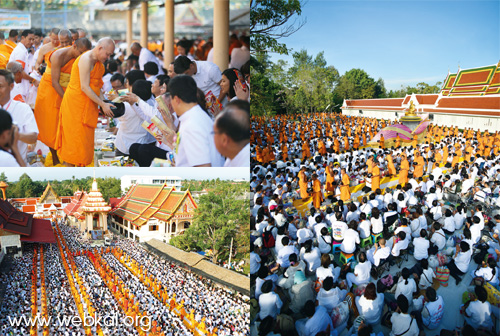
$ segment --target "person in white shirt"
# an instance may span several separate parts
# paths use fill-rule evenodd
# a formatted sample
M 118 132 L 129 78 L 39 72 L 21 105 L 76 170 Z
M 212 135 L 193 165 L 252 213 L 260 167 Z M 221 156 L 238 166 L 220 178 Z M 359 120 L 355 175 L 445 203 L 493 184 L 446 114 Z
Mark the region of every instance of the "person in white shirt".
M 346 279 L 348 283 L 348 288 L 351 288 L 353 284 L 359 285 L 368 283 L 370 280 L 370 272 L 372 264 L 367 259 L 365 252 L 360 252 L 358 257 L 359 263 L 355 267 L 353 273 L 346 273 Z
M 369 250 L 368 249 L 367 256 L 368 260 L 375 266 L 379 266 L 380 262 L 388 257 L 389 257 L 391 251 L 390 247 L 386 246 L 386 242 L 384 238 L 381 238 L 378 243 L 375 243 L 373 247 Z
M 491 331 L 493 325 L 491 315 L 491 304 L 487 300 L 488 294 L 485 288 L 481 286 L 475 286 L 475 292 L 477 299 L 476 301 L 469 301 L 465 306 L 464 318 L 466 322 L 476 330 L 480 328 L 485 328 Z
M 224 94 L 221 95 L 220 83 L 222 78 L 222 74 L 219 68 L 216 64 L 206 61 L 191 61 L 187 56 L 181 56 L 174 60 L 174 70 L 177 75 L 185 74 L 193 77 L 198 87 L 206 94 L 210 91 L 218 98 L 219 102 L 223 102 Z
M 407 249 L 409 244 L 409 239 L 406 239 L 407 235 L 405 231 L 399 231 L 396 236 L 392 238 L 394 241 L 397 240 L 397 242 L 393 244 L 391 251 L 391 255 L 394 257 L 398 257 L 402 251 Z
M 440 251 L 446 246 L 446 238 L 441 226 L 438 222 L 434 222 L 434 223 L 431 230 L 432 234 L 430 240 L 431 243 L 437 248 L 435 252 Z
M 6 111 L 0 108 L 0 161 L 2 166 L 7 167 L 13 167 L 26 166 L 26 164 L 22 158 L 18 148 L 18 144 L 19 132 L 17 126 L 13 125 L 12 120 L 12 116 Z M 1 82 L 0 84 L 0 92 L 2 89 Z
M 281 239 L 281 243 L 283 246 L 279 251 L 276 258 L 277 263 L 284 269 L 285 269 L 290 266 L 289 256 L 292 254 L 298 254 L 299 252 L 295 247 L 294 245 L 289 245 L 289 238 L 285 236 Z
M 256 275 L 261 266 L 261 259 L 259 255 L 255 252 L 255 247 L 253 243 L 251 243 L 250 246 L 251 250 L 250 257 L 250 274 L 252 275 Z
M 118 64 L 116 60 L 108 60 L 105 65 L 107 72 L 103 77 L 103 81 L 104 83 L 102 89 L 103 92 L 108 92 L 112 90 L 113 88 L 111 83 L 111 79 L 117 72 L 118 74 Z
M 325 307 L 330 316 L 334 308 L 338 306 L 338 304 L 344 300 L 347 294 L 347 290 L 338 288 L 334 284 L 333 278 L 329 276 L 324 279 L 322 286 L 317 295 L 318 305 Z
M 305 275 L 305 270 L 306 266 L 303 260 L 298 261 L 298 257 L 296 253 L 289 254 L 289 266 L 286 270 L 284 274 L 278 280 L 278 286 L 285 289 L 288 289 L 292 287 L 294 283 L 294 276 L 297 271 L 302 271 Z
M 21 102 L 26 103 L 26 97 L 23 93 L 22 89 L 22 85 L 23 69 L 22 65 L 18 62 L 9 62 L 6 67 L 6 69 L 10 71 L 12 74 L 14 78 L 14 86 L 12 90 L 11 91 L 11 98 L 14 100 L 20 101 Z
M 453 235 L 455 231 L 455 222 L 452 211 L 450 209 L 446 209 L 445 212 L 445 216 L 443 230 L 446 234 L 451 235 Z
M 420 237 L 417 237 L 413 239 L 414 252 L 414 258 L 417 260 L 427 259 L 428 257 L 428 250 L 430 246 L 430 242 L 427 238 L 427 232 L 425 229 L 421 229 L 420 232 Z
M 499 280 L 497 268 L 497 263 L 493 257 L 489 257 L 487 261 L 487 262 L 482 261 L 482 265 L 478 266 L 477 270 L 472 270 L 470 275 L 474 278 L 475 277 L 481 277 L 487 282 L 494 286 L 496 286 L 499 284 Z
M 398 295 L 397 298 L 397 303 L 398 307 L 396 311 L 392 315 L 390 319 L 392 325 L 392 329 L 389 335 L 392 336 L 419 336 L 419 331 L 418 324 L 415 318 L 409 315 L 408 313 L 410 306 L 409 301 L 405 295 Z
M 327 254 L 331 252 L 332 250 L 332 245 L 333 239 L 329 232 L 327 227 L 325 226 L 321 228 L 320 234 L 317 238 L 318 246 L 319 249 L 322 254 Z
M 149 61 L 151 62 L 147 62 L 144 66 L 144 74 L 146 78 L 146 80 L 152 83 L 153 84 L 154 83 L 159 72 L 158 66 L 157 63 L 153 62 Z
M 239 100 L 235 100 L 228 103 L 225 109 L 217 115 L 213 127 L 215 145 L 220 154 L 227 158 L 224 167 L 250 167 L 250 105 L 247 101 Z
M 2 69 L 0 72 L 0 108 L 6 110 L 11 115 L 13 123 L 17 126 L 18 132 L 18 138 L 17 145 L 19 153 L 25 164 L 26 164 L 27 150 L 28 144 L 36 144 L 38 133 L 38 129 L 34 115 L 31 109 L 27 104 L 11 99 L 11 91 L 13 87 L 14 81 L 12 74 L 8 70 Z
M 426 301 L 421 311 L 415 311 L 415 317 L 421 331 L 425 328 L 432 330 L 438 328 L 444 314 L 444 310 L 445 304 L 442 296 L 437 295 L 435 289 L 431 287 L 428 287 L 425 292 L 425 299 Z
M 375 284 L 370 282 L 366 287 L 364 294 L 360 296 L 355 298 L 356 306 L 360 315 L 364 317 L 365 321 L 364 322 L 369 325 L 375 325 L 379 323 L 381 319 L 383 310 L 384 302 L 384 295 L 381 293 L 377 293 L 376 289 Z
M 309 336 L 316 335 L 320 332 L 327 330 L 328 326 L 330 326 L 331 334 L 334 329 L 331 318 L 328 313 L 325 307 L 320 305 L 316 307 L 314 301 L 310 300 L 305 303 L 304 308 L 304 312 L 307 318 L 298 320 L 294 323 L 299 336 Z
M 259 315 L 260 318 L 263 319 L 268 316 L 275 318 L 280 312 L 281 308 L 283 304 L 279 297 L 276 293 L 272 291 L 273 287 L 273 284 L 271 280 L 266 280 L 261 288 L 262 294 L 258 297 L 260 310 Z
M 21 34 L 21 39 L 10 55 L 9 62 L 16 61 L 20 63 L 23 67 L 23 78 L 21 90 L 22 95 L 25 97 L 27 96 L 29 88 L 31 84 L 35 85 L 36 87 L 39 85 L 39 81 L 28 74 L 28 49 L 33 45 L 34 39 L 34 34 L 32 30 L 26 29 Z
M 233 48 L 232 52 L 231 53 L 231 59 L 229 67 L 232 68 L 236 68 L 240 70 L 241 70 L 241 68 L 246 62 L 250 60 L 250 38 L 247 36 L 241 36 L 239 41 L 243 44 L 241 48 Z
M 467 272 L 470 262 L 472 256 L 472 252 L 471 248 L 467 242 L 463 241 L 458 245 L 456 247 L 456 251 L 452 259 L 447 265 L 450 271 L 450 276 L 454 277 L 458 286 L 461 280 L 461 276 Z
M 321 283 L 325 278 L 330 277 L 332 277 L 334 282 L 337 283 L 339 279 L 340 271 L 341 271 L 340 267 L 336 267 L 333 265 L 329 255 L 324 253 L 321 257 L 320 262 L 321 262 L 321 266 L 316 269 L 316 279 L 320 281 Z
M 356 244 L 359 244 L 360 242 L 359 234 L 356 230 L 356 226 L 357 226 L 355 221 L 351 221 L 349 225 L 348 224 L 348 228 L 349 229 L 344 232 L 344 238 L 340 247 L 340 248 L 344 253 L 349 254 L 353 253 L 356 249 Z
M 300 251 L 300 258 L 305 261 L 306 265 L 307 265 L 306 272 L 309 275 L 315 273 L 316 269 L 321 265 L 321 254 L 318 248 L 312 246 L 312 240 L 307 240 L 304 244 Z
M 361 221 L 357 229 L 360 235 L 360 239 L 365 239 L 371 236 L 371 223 L 367 218 L 366 220 L 366 215 L 365 213 L 361 213 L 360 215 L 360 219 Z
M 171 95 L 173 109 L 179 117 L 180 123 L 179 127 L 175 160 L 178 167 L 219 167 L 223 166 L 223 157 L 217 152 L 212 134 L 213 128 L 213 122 L 206 112 L 201 109 L 197 102 L 197 89 L 195 81 L 190 76 L 182 75 L 178 75 L 169 81 L 168 89 Z
M 157 64 L 159 70 L 158 74 L 164 74 L 160 61 L 156 58 L 154 54 L 146 48 L 142 47 L 139 43 L 135 42 L 130 46 L 131 53 L 137 57 L 138 57 L 138 61 L 139 69 L 143 71 L 144 71 L 144 65 L 148 62 L 153 62 Z

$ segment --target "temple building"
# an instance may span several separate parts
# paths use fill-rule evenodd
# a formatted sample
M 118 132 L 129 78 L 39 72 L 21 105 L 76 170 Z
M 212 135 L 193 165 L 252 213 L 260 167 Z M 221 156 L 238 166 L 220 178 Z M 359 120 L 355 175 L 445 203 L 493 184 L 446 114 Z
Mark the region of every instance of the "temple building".
M 344 115 L 353 116 L 361 116 L 382 119 L 396 120 L 405 115 L 403 111 L 409 109 L 411 101 L 416 108 L 416 113 L 423 115 L 428 114 L 430 120 L 433 124 L 441 126 L 446 125 L 455 125 L 461 128 L 471 128 L 475 130 L 487 130 L 491 132 L 500 131 L 500 61 L 498 64 L 468 69 L 461 69 L 456 73 L 447 75 L 439 94 L 414 94 L 401 98 L 365 99 L 345 99 L 341 108 Z
M 14 207 L 23 212 L 30 214 L 35 218 L 47 219 L 52 220 L 60 219 L 64 217 L 64 212 L 63 210 L 66 205 L 71 202 L 74 196 L 58 196 L 49 182 L 41 197 L 25 198 L 14 198 L 9 200 Z
M 192 222 L 197 206 L 189 190 L 185 191 L 176 191 L 175 187 L 168 186 L 166 182 L 160 185 L 155 184 L 151 185 L 136 184 L 130 187 L 129 191 L 119 202 L 111 212 L 112 218 L 111 227 L 119 233 L 138 242 L 144 242 L 154 238 L 167 242 L 174 236 L 182 233 Z
M 43 243 L 55 243 L 55 238 L 50 221 L 36 218 L 31 214 L 19 211 L 14 206 L 4 199 L 0 199 L 0 254 L 14 254 L 20 256 L 22 252 L 21 244 L 24 243 L 34 242 Z
M 88 193 L 81 191 L 76 192 L 71 203 L 64 208 L 69 224 L 77 226 L 86 237 L 94 239 L 102 239 L 102 236 L 106 234 L 108 230 L 108 223 L 107 225 L 108 213 L 112 209 L 104 199 L 98 187 L 96 179 L 94 178 L 90 192 Z

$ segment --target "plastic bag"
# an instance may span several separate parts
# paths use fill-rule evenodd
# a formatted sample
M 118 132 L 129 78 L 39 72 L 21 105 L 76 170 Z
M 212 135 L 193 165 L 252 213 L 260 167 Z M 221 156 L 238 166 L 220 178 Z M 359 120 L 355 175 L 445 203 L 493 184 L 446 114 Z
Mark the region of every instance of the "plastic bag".
M 446 243 L 446 246 L 449 247 L 454 247 L 455 245 L 455 238 L 456 237 L 452 236 L 450 237 L 449 237 Z
M 446 287 L 448 286 L 449 275 L 450 273 L 449 269 L 445 266 L 440 266 L 437 268 L 436 275 L 436 279 L 440 282 L 441 286 Z
M 435 269 L 439 266 L 439 262 L 436 256 L 434 255 L 430 255 L 428 259 L 428 263 L 431 268 Z
M 332 319 L 333 326 L 336 328 L 347 322 L 347 321 L 349 317 L 349 306 L 347 302 L 343 300 L 343 302 L 333 309 L 331 317 Z
M 438 252 L 437 257 L 439 264 L 439 266 L 443 266 L 448 263 L 448 257 L 443 253 L 439 253 Z

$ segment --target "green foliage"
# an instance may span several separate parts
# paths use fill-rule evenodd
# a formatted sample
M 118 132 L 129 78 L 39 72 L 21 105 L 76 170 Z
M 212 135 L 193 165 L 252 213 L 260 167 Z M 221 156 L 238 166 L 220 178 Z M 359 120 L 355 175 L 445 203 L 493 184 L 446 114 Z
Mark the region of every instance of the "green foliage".
M 1 172 L 0 175 L 0 181 L 7 182 L 7 177 L 4 172 Z
M 344 75 L 340 77 L 339 82 L 335 90 L 337 91 L 338 95 L 343 97 L 346 99 L 363 99 L 376 98 L 375 96 L 377 84 L 374 79 L 367 74 L 364 70 L 360 69 L 352 69 L 347 71 Z
M 424 82 L 417 83 L 415 87 L 407 86 L 406 87 L 402 86 L 400 90 L 390 90 L 388 94 L 388 98 L 398 98 L 405 97 L 407 94 L 410 95 L 414 93 L 417 94 L 436 94 L 440 92 L 442 84 L 439 80 L 435 85 L 430 85 Z
M 170 240 L 170 244 L 184 250 L 211 251 L 212 262 L 229 259 L 229 249 L 232 237 L 233 239 L 233 251 L 232 259 L 236 262 L 248 256 L 249 250 L 249 202 L 247 198 L 243 197 L 249 188 L 248 182 L 239 184 L 233 184 L 228 181 L 219 181 L 215 183 L 215 188 L 207 194 L 201 196 L 197 202 L 198 206 L 192 225 L 181 235 L 175 237 Z
M 17 182 L 9 182 L 9 186 L 6 190 L 7 196 L 9 198 L 21 198 L 40 197 L 43 193 L 49 181 L 33 181 L 25 172 Z M 70 181 L 70 179 L 59 181 L 58 180 L 50 181 L 52 187 L 59 196 L 72 196 L 76 191 L 80 190 L 89 192 L 90 191 L 93 179 L 92 177 L 87 177 L 76 180 L 74 176 Z M 108 201 L 112 197 L 121 197 L 121 180 L 117 178 L 108 178 L 97 178 L 98 186 L 105 200 Z M 2 174 L 0 174 L 0 179 L 2 178 Z
M 251 0 L 250 5 L 251 10 L 250 15 L 250 20 L 251 48 L 252 52 L 275 52 L 281 54 L 288 54 L 289 50 L 285 44 L 278 42 L 278 38 L 287 37 L 299 30 L 305 23 L 305 20 L 297 22 L 296 16 L 300 16 L 304 2 L 300 0 Z

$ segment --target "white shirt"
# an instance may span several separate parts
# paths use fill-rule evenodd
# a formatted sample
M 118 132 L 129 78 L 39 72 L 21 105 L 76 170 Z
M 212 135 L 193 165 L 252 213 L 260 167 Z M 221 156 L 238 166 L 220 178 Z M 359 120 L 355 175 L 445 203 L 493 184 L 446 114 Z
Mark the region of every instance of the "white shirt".
M 19 167 L 19 165 L 16 160 L 14 156 L 8 152 L 5 151 L 0 149 L 0 166 L 5 167 Z
M 233 159 L 227 158 L 225 162 L 224 167 L 250 167 L 250 143 L 248 143 Z
M 321 254 L 318 248 L 317 247 L 313 247 L 309 253 L 306 253 L 304 248 L 302 248 L 300 253 L 301 259 L 305 261 L 307 266 L 307 270 L 312 273 L 313 272 L 315 272 L 317 268 L 321 265 Z
M 381 216 L 377 219 L 376 219 L 373 217 L 370 219 L 373 233 L 376 234 L 378 234 L 382 232 L 383 230 L 383 221 Z
M 409 240 L 405 239 L 404 240 L 400 240 L 393 246 L 391 254 L 396 257 L 399 256 L 401 251 L 407 249 L 409 242 Z
M 425 289 L 433 284 L 433 278 L 437 277 L 436 276 L 432 268 L 429 267 L 428 269 L 425 269 L 420 277 L 419 282 L 419 288 L 424 289 Z
M 250 273 L 252 274 L 256 274 L 260 268 L 261 264 L 261 260 L 260 256 L 256 253 L 255 252 L 251 252 L 250 255 Z
M 6 110 L 11 114 L 13 121 L 17 125 L 19 129 L 19 133 L 38 133 L 38 129 L 34 115 L 31 109 L 27 104 L 17 101 L 11 99 L 5 105 L 0 107 Z M 18 146 L 21 157 L 26 162 L 28 144 L 25 143 L 19 140 L 18 142 Z
M 363 239 L 368 238 L 371 234 L 371 223 L 368 219 L 364 220 L 358 225 L 358 230 L 360 234 L 360 238 Z
M 290 266 L 289 256 L 292 254 L 298 254 L 298 252 L 296 248 L 292 245 L 288 245 L 280 249 L 277 256 L 277 262 L 281 267 L 286 268 Z
M 10 56 L 9 61 L 10 62 L 16 61 L 22 65 L 23 69 L 26 73 L 30 73 L 28 71 L 28 51 L 24 44 L 19 42 L 12 52 Z M 29 80 L 25 79 L 23 79 L 21 83 L 21 91 L 23 96 L 26 97 L 31 84 L 30 84 Z
M 469 324 L 476 329 L 480 327 L 480 326 L 484 327 L 488 327 L 492 325 L 491 314 L 491 304 L 487 301 L 483 303 L 478 300 L 471 302 L 466 310 L 466 314 L 470 316 L 470 317 L 466 319 Z
M 455 224 L 454 217 L 452 216 L 448 217 L 445 217 L 443 229 L 448 230 L 446 231 L 454 232 L 455 230 Z
M 344 234 L 344 238 L 341 245 L 341 250 L 345 253 L 352 253 L 354 252 L 356 248 L 356 244 L 360 243 L 359 233 L 356 231 L 352 229 L 348 229 Z
M 125 112 L 123 116 L 117 118 L 120 122 L 117 133 L 115 143 L 116 148 L 120 151 L 125 154 L 129 154 L 129 149 L 132 144 L 137 143 L 143 144 L 151 142 L 148 133 L 141 125 L 143 121 L 130 105 L 130 104 L 125 102 Z
M 248 61 L 250 60 L 250 53 L 249 49 L 245 46 L 240 47 L 242 48 L 233 48 L 232 52 L 231 53 L 231 61 L 229 67 L 230 68 L 235 68 L 239 70 L 240 70 L 242 65 L 243 65 Z
M 10 95 L 11 99 L 19 101 L 26 102 L 26 95 L 24 95 L 22 85 L 22 83 L 14 83 L 14 86 L 10 93 Z
M 153 53 L 146 48 L 142 46 L 139 57 L 138 61 L 140 70 L 144 71 L 144 65 L 148 62 L 153 62 L 157 64 L 159 70 L 158 75 L 160 75 L 164 74 L 161 63 L 159 61 Z
M 397 313 L 393 313 L 391 317 L 392 329 L 390 335 L 391 336 L 399 335 L 404 336 L 419 336 L 419 330 L 418 325 L 416 319 L 411 317 L 409 314 Z M 405 333 L 406 329 L 408 331 Z
M 259 315 L 261 319 L 263 319 L 268 316 L 272 316 L 274 319 L 278 314 L 282 306 L 282 302 L 278 295 L 272 291 L 268 293 L 264 293 L 259 296 L 259 302 L 260 310 Z
M 217 151 L 214 143 L 214 139 L 212 134 L 213 126 L 213 120 L 203 111 L 198 104 L 179 117 L 180 125 L 178 135 L 178 146 L 176 150 L 176 167 L 191 167 L 209 163 L 213 167 L 219 167 L 223 166 L 223 158 Z
M 112 73 L 106 73 L 108 74 L 104 75 L 102 79 L 103 81 L 102 91 L 107 92 L 111 90 L 112 90 L 112 86 L 110 82 L 110 80 L 113 75 Z
M 377 322 L 380 318 L 382 313 L 382 309 L 384 305 L 384 295 L 380 293 L 377 293 L 377 297 L 373 300 L 369 300 L 363 295 L 355 298 L 356 305 L 358 309 L 360 315 L 361 315 L 365 318 L 365 322 L 369 324 L 373 324 Z
M 430 241 L 426 239 L 421 237 L 418 237 L 413 239 L 414 251 L 414 256 L 416 260 L 420 260 L 428 258 L 428 249 L 430 245 Z
M 441 250 L 445 247 L 446 243 L 446 239 L 443 231 L 441 229 L 436 231 L 435 231 L 430 240 L 433 244 L 437 246 L 439 250 Z
M 370 273 L 371 267 L 372 265 L 370 261 L 367 260 L 363 263 L 359 263 L 355 266 L 354 270 L 354 274 L 358 275 L 356 276 L 359 282 L 368 282 L 370 278 Z
M 459 252 L 457 256 L 455 258 L 455 263 L 457 267 L 461 272 L 466 273 L 470 263 L 472 253 L 470 248 L 467 252 Z
M 223 77 L 219 68 L 216 64 L 206 61 L 195 61 L 197 68 L 197 72 L 192 77 L 196 82 L 198 88 L 200 88 L 206 95 L 210 90 L 217 97 L 219 97 L 220 91 L 220 87 L 219 83 Z
M 408 282 L 406 285 L 406 280 L 402 277 L 400 277 L 398 282 L 397 285 L 395 295 L 396 299 L 399 295 L 403 294 L 407 299 L 410 304 L 410 306 L 413 299 L 413 294 L 417 289 L 416 284 L 413 278 L 410 277 L 407 281 Z

